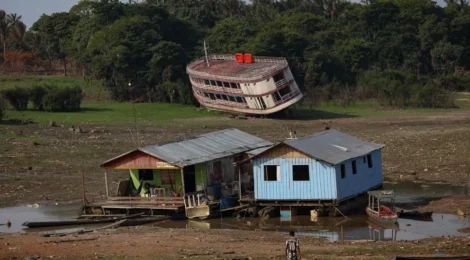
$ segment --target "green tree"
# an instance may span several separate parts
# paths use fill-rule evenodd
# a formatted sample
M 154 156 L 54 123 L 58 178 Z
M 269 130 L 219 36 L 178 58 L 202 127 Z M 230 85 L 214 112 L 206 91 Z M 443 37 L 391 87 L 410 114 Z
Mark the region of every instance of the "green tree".
M 50 60 L 58 59 L 62 61 L 65 77 L 67 74 L 67 62 L 66 60 L 69 55 L 69 46 L 71 39 L 73 26 L 77 23 L 78 17 L 65 12 L 61 13 L 55 13 L 50 16 L 44 15 L 33 25 L 31 30 L 39 34 L 41 38 L 40 44 L 41 52 L 39 52 L 45 56 L 43 58 Z

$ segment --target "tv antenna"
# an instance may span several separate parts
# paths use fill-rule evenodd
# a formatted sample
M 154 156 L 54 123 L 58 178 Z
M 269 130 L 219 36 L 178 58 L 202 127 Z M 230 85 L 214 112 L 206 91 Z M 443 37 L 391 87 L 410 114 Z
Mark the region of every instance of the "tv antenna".
M 207 63 L 207 67 L 210 67 L 209 59 L 208 55 L 208 51 L 206 50 L 208 50 L 205 39 L 204 42 L 204 48 L 206 63 Z

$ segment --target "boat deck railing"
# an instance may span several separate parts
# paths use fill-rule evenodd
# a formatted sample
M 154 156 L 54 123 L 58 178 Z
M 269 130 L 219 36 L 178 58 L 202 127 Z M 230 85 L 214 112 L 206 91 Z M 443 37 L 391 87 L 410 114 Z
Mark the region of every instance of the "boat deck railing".
M 222 87 L 209 85 L 201 84 L 192 80 L 191 81 L 192 85 L 196 87 L 197 88 L 212 91 L 216 91 L 225 93 L 230 94 L 243 94 L 243 92 L 241 89 L 235 88 Z
M 276 101 L 275 104 L 278 105 L 282 104 L 301 94 L 300 90 L 298 89 L 294 91 L 292 91 L 292 92 L 288 94 L 283 96 L 280 100 Z

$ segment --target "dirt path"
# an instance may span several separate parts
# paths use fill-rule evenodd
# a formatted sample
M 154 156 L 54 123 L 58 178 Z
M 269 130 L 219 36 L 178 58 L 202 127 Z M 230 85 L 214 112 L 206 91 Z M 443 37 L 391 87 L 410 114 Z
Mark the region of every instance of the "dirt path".
M 386 147 L 383 152 L 383 166 L 385 179 L 391 181 L 409 180 L 414 181 L 440 181 L 460 185 L 470 185 L 470 112 L 450 112 L 438 114 L 404 115 L 389 117 L 354 118 L 327 120 L 283 120 L 261 119 L 237 120 L 225 118 L 214 118 L 172 121 L 163 127 L 156 127 L 147 122 L 139 122 L 141 145 L 147 145 L 177 140 L 212 131 L 233 127 L 272 141 L 284 140 L 287 136 L 286 127 L 297 132 L 298 136 L 308 135 L 324 130 L 326 125 L 371 142 L 384 143 Z M 129 133 L 129 126 L 82 125 L 83 133 L 70 132 L 68 127 L 50 127 L 43 125 L 33 124 L 29 125 L 0 125 L 0 207 L 26 203 L 80 200 L 81 196 L 81 174 L 85 172 L 88 200 L 103 198 L 105 194 L 103 172 L 98 166 L 104 161 L 132 149 L 136 146 Z M 111 192 L 115 190 L 118 181 L 127 178 L 127 172 L 108 173 Z M 23 145 L 16 143 L 19 139 L 40 144 L 38 145 Z
M 0 235 L 0 259 L 27 259 L 32 256 L 37 256 L 41 259 L 184 259 L 285 259 L 283 248 L 286 237 L 278 233 L 270 233 L 258 231 L 218 230 L 200 231 L 188 230 L 155 229 L 145 233 L 143 228 L 133 228 L 122 231 L 113 231 L 117 234 L 96 233 L 83 235 L 70 235 L 63 237 L 41 237 L 37 235 Z M 361 241 L 341 243 L 334 243 L 310 237 L 301 237 L 301 248 L 303 259 L 388 259 L 396 255 L 431 256 L 439 252 L 446 256 L 464 255 L 470 253 L 470 238 L 444 238 L 411 242 L 373 242 Z

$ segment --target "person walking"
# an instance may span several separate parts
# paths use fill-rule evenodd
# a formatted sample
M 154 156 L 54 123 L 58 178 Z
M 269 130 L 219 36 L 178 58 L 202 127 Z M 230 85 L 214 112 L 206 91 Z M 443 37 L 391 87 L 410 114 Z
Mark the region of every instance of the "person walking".
M 289 234 L 289 238 L 290 239 L 286 240 L 286 256 L 288 260 L 300 260 L 301 258 L 300 252 L 299 239 L 296 238 L 295 235 L 294 231 L 290 231 Z

